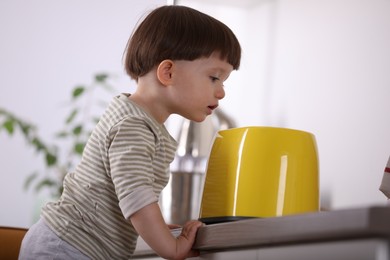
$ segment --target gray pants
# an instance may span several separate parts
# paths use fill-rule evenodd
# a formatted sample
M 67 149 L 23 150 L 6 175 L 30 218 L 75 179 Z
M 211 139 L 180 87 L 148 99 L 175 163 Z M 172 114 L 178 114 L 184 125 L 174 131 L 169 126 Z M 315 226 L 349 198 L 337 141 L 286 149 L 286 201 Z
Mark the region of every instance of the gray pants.
M 65 260 L 69 259 L 86 260 L 91 259 L 85 255 L 68 243 L 58 237 L 46 224 L 43 219 L 41 219 L 31 227 L 26 234 L 22 242 L 19 256 L 19 260 L 29 260 L 27 259 L 36 260 L 44 260 L 48 259 L 53 260 Z

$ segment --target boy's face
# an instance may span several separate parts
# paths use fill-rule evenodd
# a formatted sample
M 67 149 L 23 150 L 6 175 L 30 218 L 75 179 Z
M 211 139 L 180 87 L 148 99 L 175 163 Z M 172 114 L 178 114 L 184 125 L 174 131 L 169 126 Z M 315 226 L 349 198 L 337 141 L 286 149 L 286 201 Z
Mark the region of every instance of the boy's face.
M 225 95 L 223 83 L 229 76 L 233 69 L 232 65 L 220 59 L 219 55 L 217 53 L 213 53 L 209 58 L 202 58 L 192 61 L 182 61 L 184 60 L 174 61 L 172 73 L 171 98 L 172 112 L 194 121 L 199 122 L 203 121 L 218 106 L 219 100 L 223 99 Z

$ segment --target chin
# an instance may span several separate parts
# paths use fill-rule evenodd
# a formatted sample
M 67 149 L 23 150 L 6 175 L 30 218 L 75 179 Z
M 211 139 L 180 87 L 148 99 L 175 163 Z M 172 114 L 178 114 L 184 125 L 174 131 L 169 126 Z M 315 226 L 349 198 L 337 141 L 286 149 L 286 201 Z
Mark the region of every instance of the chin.
M 193 114 L 189 113 L 185 113 L 187 114 L 181 113 L 183 114 L 178 114 L 185 118 L 192 121 L 199 123 L 203 122 L 207 117 L 208 116 L 210 116 L 206 113 L 196 113 L 198 114 L 192 113 Z
M 205 118 L 200 119 L 198 118 L 194 118 L 189 120 L 199 123 L 203 122 L 205 119 Z
M 202 116 L 204 117 L 198 117 L 188 118 L 191 120 L 195 122 L 201 123 L 202 122 L 206 119 L 207 116 Z

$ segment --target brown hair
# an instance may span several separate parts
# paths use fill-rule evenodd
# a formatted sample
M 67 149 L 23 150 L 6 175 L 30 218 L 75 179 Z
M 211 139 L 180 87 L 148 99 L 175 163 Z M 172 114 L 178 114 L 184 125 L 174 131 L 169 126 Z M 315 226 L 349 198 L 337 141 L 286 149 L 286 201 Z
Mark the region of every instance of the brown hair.
M 214 52 L 219 52 L 221 60 L 226 60 L 236 70 L 239 68 L 241 55 L 241 48 L 239 43 L 233 32 L 223 23 L 210 16 L 188 7 L 180 6 L 162 6 L 151 12 L 141 23 L 131 36 L 127 44 L 125 52 L 125 70 L 130 77 L 137 80 L 137 78 L 146 74 L 162 61 L 166 59 L 177 60 L 187 60 L 191 61 L 203 57 L 208 57 Z

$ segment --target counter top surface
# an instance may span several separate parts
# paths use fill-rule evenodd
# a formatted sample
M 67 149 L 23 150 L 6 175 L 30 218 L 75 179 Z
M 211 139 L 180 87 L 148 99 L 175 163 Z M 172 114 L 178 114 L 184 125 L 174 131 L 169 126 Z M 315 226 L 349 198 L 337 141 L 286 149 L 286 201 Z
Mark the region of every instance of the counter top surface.
M 235 248 L 242 248 L 268 246 L 280 244 L 314 242 L 319 241 L 340 240 L 360 238 L 379 237 L 390 239 L 390 207 L 386 206 L 371 206 L 373 207 L 328 211 L 279 217 L 251 219 L 208 225 L 199 229 L 194 248 L 201 250 L 223 250 Z M 136 250 L 135 255 L 153 254 L 146 244 L 141 242 Z M 174 230 L 171 232 L 175 235 L 180 234 L 180 230 Z

